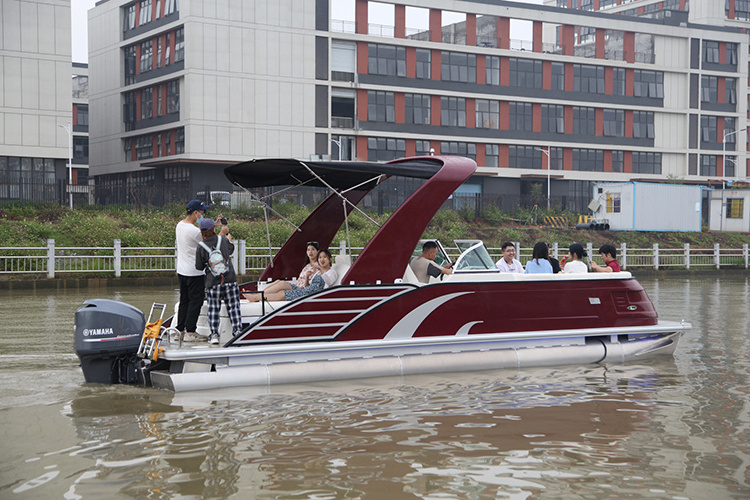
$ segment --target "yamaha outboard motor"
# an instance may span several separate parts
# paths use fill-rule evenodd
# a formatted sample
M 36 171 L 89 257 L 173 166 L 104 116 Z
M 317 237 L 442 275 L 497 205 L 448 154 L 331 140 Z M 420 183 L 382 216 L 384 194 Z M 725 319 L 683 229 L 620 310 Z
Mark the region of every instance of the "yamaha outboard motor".
M 75 314 L 75 351 L 80 360 L 86 382 L 113 384 L 122 384 L 143 383 L 143 378 L 140 368 L 142 361 L 137 354 L 145 326 L 145 316 L 140 310 L 128 304 L 108 299 L 92 299 L 85 301 Z

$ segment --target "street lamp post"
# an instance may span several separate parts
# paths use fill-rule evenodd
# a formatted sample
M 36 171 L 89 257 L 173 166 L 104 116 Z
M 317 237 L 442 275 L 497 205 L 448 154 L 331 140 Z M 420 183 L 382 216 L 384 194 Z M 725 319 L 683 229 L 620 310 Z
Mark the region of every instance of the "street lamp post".
M 737 134 L 748 129 L 748 127 L 743 128 L 735 130 L 731 132 L 727 133 L 725 128 L 723 132 L 722 147 L 722 160 L 723 178 L 726 173 L 726 146 L 727 138 Z M 735 166 L 737 165 L 735 162 Z
M 342 159 L 341 154 L 342 156 L 342 144 L 339 135 L 339 140 L 338 140 L 331 138 L 331 142 L 332 142 L 338 146 L 338 160 L 341 161 Z
M 70 122 L 68 125 L 58 125 L 62 128 L 68 133 L 68 159 L 69 181 L 68 185 L 69 199 L 69 206 L 72 210 L 73 206 L 72 179 L 72 126 Z
M 550 146 L 548 146 L 547 150 L 540 148 L 536 148 L 547 156 L 547 210 L 550 211 L 550 183 L 551 161 L 551 155 Z

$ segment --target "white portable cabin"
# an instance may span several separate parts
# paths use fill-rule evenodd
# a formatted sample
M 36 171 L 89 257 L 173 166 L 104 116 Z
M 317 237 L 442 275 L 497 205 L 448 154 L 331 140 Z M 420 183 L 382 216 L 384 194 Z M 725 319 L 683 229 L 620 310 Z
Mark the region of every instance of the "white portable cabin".
M 710 231 L 739 232 L 750 232 L 750 190 L 746 189 L 714 189 L 709 191 L 709 222 L 708 226 Z
M 593 200 L 589 206 L 593 211 L 594 219 L 609 219 L 610 230 L 669 231 L 701 232 L 702 227 L 702 187 L 693 185 L 650 183 L 640 182 L 619 182 L 615 183 L 594 183 Z

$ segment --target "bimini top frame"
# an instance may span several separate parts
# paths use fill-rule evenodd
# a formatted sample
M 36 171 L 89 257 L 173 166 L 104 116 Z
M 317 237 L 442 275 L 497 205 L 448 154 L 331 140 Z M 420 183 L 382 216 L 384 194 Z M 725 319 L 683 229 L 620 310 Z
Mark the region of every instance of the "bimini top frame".
M 261 280 L 295 277 L 304 264 L 304 249 L 308 241 L 317 241 L 322 249 L 329 247 L 351 210 L 374 188 L 390 176 L 396 176 L 426 179 L 425 183 L 407 198 L 375 234 L 342 279 L 342 283 L 354 282 L 358 284 L 393 281 L 402 276 L 414 249 L 432 218 L 445 201 L 476 169 L 476 163 L 469 158 L 432 156 L 396 160 L 386 163 L 354 162 L 307 162 L 291 159 L 275 159 L 253 160 L 225 168 L 225 174 L 231 182 L 246 189 L 262 187 L 298 185 L 325 187 L 335 190 L 318 206 L 289 238 L 260 277 Z M 344 198 L 345 210 L 340 206 Z

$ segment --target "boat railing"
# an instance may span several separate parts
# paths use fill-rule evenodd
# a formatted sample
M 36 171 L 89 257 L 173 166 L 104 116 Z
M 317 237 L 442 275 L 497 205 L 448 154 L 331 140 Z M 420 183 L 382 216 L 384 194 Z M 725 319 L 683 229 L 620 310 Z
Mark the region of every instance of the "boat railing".
M 123 246 L 120 240 L 114 240 L 113 245 L 105 247 L 57 247 L 54 240 L 48 240 L 46 246 L 29 247 L 0 247 L 0 275 L 45 275 L 49 278 L 69 274 L 82 274 L 119 277 L 125 275 L 134 276 L 157 272 L 175 272 L 175 250 L 174 246 L 156 247 L 135 247 Z M 738 248 L 721 247 L 718 243 L 708 248 L 697 248 L 686 244 L 681 247 L 665 247 L 657 244 L 644 248 L 630 247 L 620 244 L 617 257 L 623 271 L 641 268 L 661 269 L 726 268 L 749 268 L 750 254 L 747 243 Z M 233 258 L 235 268 L 241 276 L 259 275 L 268 265 L 279 247 L 248 247 L 245 240 L 238 240 Z M 531 259 L 532 247 L 524 247 L 516 242 L 517 258 L 524 264 Z M 566 252 L 567 246 L 554 243 L 551 247 L 551 255 L 559 260 Z M 445 247 L 451 261 L 455 261 L 461 253 L 457 247 Z M 600 261 L 592 243 L 587 243 L 586 248 L 590 259 Z M 493 260 L 498 261 L 502 255 L 501 248 L 491 248 L 487 249 Z M 348 252 L 353 262 L 363 247 L 352 247 Z

